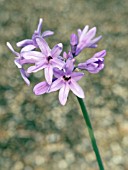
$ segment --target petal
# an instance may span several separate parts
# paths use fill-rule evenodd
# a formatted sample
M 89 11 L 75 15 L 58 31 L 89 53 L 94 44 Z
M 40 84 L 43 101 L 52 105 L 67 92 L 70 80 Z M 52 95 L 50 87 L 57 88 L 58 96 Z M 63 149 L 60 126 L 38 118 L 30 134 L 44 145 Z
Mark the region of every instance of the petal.
M 65 67 L 64 67 L 67 75 L 70 75 L 72 72 L 74 68 L 74 63 L 73 65 L 74 61 L 72 59 L 68 59 L 66 62 Z
M 22 68 L 22 65 L 19 59 L 15 59 L 14 61 L 15 65 L 19 68 Z
M 59 92 L 59 100 L 62 105 L 65 105 L 67 101 L 68 93 L 69 95 L 69 89 L 70 91 L 68 83 L 67 83 L 63 84 L 63 85 Z
M 36 48 L 36 46 L 32 45 L 28 45 L 24 47 L 21 49 L 21 53 L 22 52 L 30 51 Z
M 47 67 L 47 64 L 45 62 L 41 62 L 40 64 L 33 66 L 32 66 L 27 69 L 27 73 L 37 72 L 38 71 L 43 69 Z
M 76 81 L 80 80 L 84 75 L 84 73 L 80 72 L 74 72 L 71 74 L 71 78 L 75 80 Z
M 18 57 L 20 57 L 20 54 L 13 49 L 12 45 L 8 42 L 6 44 L 13 54 L 14 54 Z
M 20 72 L 22 77 L 28 86 L 29 84 L 30 86 L 30 82 L 27 77 L 28 77 L 28 76 L 25 70 L 23 69 L 24 68 L 20 69 Z
M 80 38 L 82 31 L 83 30 L 79 29 L 77 30 L 78 36 Z
M 82 89 L 75 80 L 71 79 L 71 81 L 69 85 L 70 88 L 73 93 L 77 96 L 81 98 L 84 98 L 84 93 Z
M 92 40 L 91 41 L 89 45 L 89 47 L 94 48 L 98 47 L 97 46 L 96 43 L 102 39 L 102 36 L 97 36 L 99 37 L 95 38 Z
M 43 20 L 42 18 L 39 19 L 39 23 L 37 29 L 38 30 L 36 30 L 39 35 L 41 34 L 41 32 Z
M 44 72 L 45 70 L 45 78 L 49 85 L 50 84 L 52 83 L 53 73 L 53 67 L 50 65 L 49 65 L 45 68 Z
M 61 78 L 60 78 L 56 80 L 52 83 L 52 84 L 50 88 L 50 91 L 49 92 L 57 91 L 58 90 L 63 86 L 63 82 Z
M 90 26 L 86 25 L 81 33 L 79 41 L 83 41 L 86 35 L 89 28 L 89 27 Z
M 106 54 L 106 50 L 103 50 L 94 54 L 93 58 L 100 58 L 105 56 Z
M 30 39 L 26 39 L 24 40 L 23 40 L 19 42 L 16 44 L 18 48 L 19 47 L 23 47 L 27 45 L 33 45 L 33 41 Z
M 44 31 L 42 35 L 43 38 L 49 37 L 50 36 L 54 34 L 54 33 L 55 32 L 51 31 L 47 30 L 49 31 Z
M 35 59 L 36 60 L 45 58 L 45 55 L 40 52 L 36 51 L 29 51 L 27 52 L 23 52 L 22 55 L 25 59 Z
M 41 82 L 36 85 L 33 90 L 33 91 L 35 94 L 36 95 L 40 95 L 45 93 L 48 92 L 50 86 L 49 86 L 47 82 L 43 81 L 45 82 Z
M 58 43 L 60 44 L 55 45 L 51 51 L 51 54 L 53 58 L 57 58 L 60 54 L 62 51 L 63 47 L 62 43 Z
M 56 67 L 60 69 L 62 69 L 64 67 L 65 63 L 65 62 L 59 59 L 55 58 L 54 58 L 49 62 L 52 64 L 53 68 Z
M 51 56 L 51 50 L 48 45 L 47 42 L 42 38 L 38 37 L 37 36 L 36 41 L 42 53 L 46 55 L 44 56 Z
M 58 69 L 59 68 L 54 68 L 53 71 L 54 76 L 57 78 L 61 77 L 65 74 L 64 73 L 63 71 Z
M 85 37 L 86 38 L 82 40 L 84 41 L 90 41 L 93 37 L 94 39 L 94 37 L 96 33 L 96 27 L 93 27 L 93 28 L 89 30 Z

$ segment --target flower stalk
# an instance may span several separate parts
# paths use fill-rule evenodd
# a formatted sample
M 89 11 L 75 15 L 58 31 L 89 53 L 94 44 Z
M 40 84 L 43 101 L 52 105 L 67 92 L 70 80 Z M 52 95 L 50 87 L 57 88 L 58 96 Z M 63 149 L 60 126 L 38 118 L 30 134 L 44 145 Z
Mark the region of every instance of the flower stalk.
M 87 111 L 86 107 L 83 100 L 82 99 L 82 98 L 77 97 L 78 101 L 82 111 L 84 118 L 85 122 L 86 122 L 89 134 L 93 149 L 95 153 L 98 165 L 99 165 L 99 170 L 104 170 L 104 168 L 101 157 L 99 151 L 96 141 L 93 130 L 89 116 L 88 112 Z

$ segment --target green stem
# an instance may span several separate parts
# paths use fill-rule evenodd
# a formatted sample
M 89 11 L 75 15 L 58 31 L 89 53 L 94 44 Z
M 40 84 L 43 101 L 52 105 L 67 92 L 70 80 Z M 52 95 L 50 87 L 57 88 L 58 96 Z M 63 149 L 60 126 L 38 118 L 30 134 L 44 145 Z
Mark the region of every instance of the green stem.
M 101 157 L 99 152 L 98 147 L 96 143 L 96 141 L 93 130 L 90 119 L 88 113 L 86 109 L 86 107 L 82 99 L 78 97 L 77 98 L 79 103 L 84 117 L 84 119 L 87 125 L 89 134 L 90 136 L 91 141 L 93 149 L 95 153 L 96 157 L 99 167 L 100 170 L 104 170 L 104 168 Z

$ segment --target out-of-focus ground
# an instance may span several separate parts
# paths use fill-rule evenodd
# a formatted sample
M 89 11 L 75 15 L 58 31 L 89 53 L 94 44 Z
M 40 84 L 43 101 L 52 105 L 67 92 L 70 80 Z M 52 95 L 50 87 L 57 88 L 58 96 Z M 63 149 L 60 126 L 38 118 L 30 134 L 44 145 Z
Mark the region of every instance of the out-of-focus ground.
M 43 30 L 51 29 L 55 31 L 55 35 L 49 38 L 48 41 L 51 47 L 57 43 L 62 42 L 65 50 L 69 50 L 69 38 L 71 33 L 76 32 L 77 28 L 83 28 L 87 23 L 90 27 L 97 26 L 97 35 L 103 34 L 103 39 L 100 41 L 97 49 L 85 49 L 78 59 L 79 62 L 89 58 L 97 51 L 104 49 L 108 50 L 105 59 L 105 69 L 97 75 L 88 74 L 79 82 L 84 89 L 86 96 L 85 101 L 89 112 L 97 141 L 106 170 L 128 170 L 128 107 L 127 103 L 128 91 L 127 87 L 128 67 L 127 59 L 128 57 L 128 2 L 127 0 L 97 0 L 93 1 L 81 0 L 51 0 L 47 1 L 43 0 L 0 0 L 0 170 L 79 170 L 98 170 L 97 163 L 91 146 L 90 141 L 83 117 L 76 99 L 71 92 L 67 103 L 64 107 L 59 104 L 58 97 L 58 92 L 45 95 L 38 97 L 32 93 L 33 86 L 42 80 L 41 72 L 31 76 L 31 86 L 27 87 L 22 79 L 18 70 L 13 62 L 14 56 L 5 45 L 8 40 L 17 51 L 18 49 L 15 44 L 22 39 L 30 38 L 37 26 L 40 17 L 44 18 Z

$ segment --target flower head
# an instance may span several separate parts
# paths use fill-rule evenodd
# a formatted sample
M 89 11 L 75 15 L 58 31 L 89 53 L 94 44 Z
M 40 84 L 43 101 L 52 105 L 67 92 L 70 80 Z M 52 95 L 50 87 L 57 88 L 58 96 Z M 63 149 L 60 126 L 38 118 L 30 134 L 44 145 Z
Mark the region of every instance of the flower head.
M 91 58 L 86 61 L 86 62 L 78 64 L 78 68 L 84 70 L 86 70 L 91 73 L 96 74 L 97 73 L 104 68 L 104 57 L 106 54 L 106 50 L 101 50 L 103 51 L 98 52 Z
M 96 37 L 98 38 L 94 38 L 96 34 L 96 27 L 93 27 L 93 28 L 89 30 L 89 26 L 87 26 L 89 25 L 85 26 L 83 30 L 79 29 L 78 28 L 78 32 L 79 42 L 77 46 L 75 55 L 77 56 L 84 48 L 96 48 L 97 46 L 97 42 L 103 37 L 101 36 Z
M 23 51 L 28 51 L 32 50 L 39 47 L 38 46 L 38 45 L 36 41 L 36 37 L 40 37 L 45 38 L 50 36 L 54 34 L 54 32 L 52 31 L 47 30 L 49 31 L 44 31 L 42 34 L 41 32 L 43 20 L 44 19 L 40 18 L 39 23 L 37 28 L 34 32 L 33 36 L 32 34 L 32 39 L 26 39 L 19 42 L 17 44 L 18 47 L 23 47 L 22 50 Z

